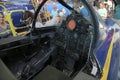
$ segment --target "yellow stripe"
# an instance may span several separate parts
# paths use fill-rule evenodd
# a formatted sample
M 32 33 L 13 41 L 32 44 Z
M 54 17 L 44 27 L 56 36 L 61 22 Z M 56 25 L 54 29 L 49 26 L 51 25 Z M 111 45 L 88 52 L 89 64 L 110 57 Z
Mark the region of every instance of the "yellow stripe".
M 101 79 L 102 80 L 107 80 L 108 75 L 109 71 L 111 58 L 112 54 L 113 45 L 114 41 L 114 37 L 115 29 L 114 31 L 111 43 L 109 48 L 107 57 L 103 68 L 103 75 Z
M 12 30 L 7 30 L 3 32 L 0 32 L 0 34 L 4 34 L 11 31 Z

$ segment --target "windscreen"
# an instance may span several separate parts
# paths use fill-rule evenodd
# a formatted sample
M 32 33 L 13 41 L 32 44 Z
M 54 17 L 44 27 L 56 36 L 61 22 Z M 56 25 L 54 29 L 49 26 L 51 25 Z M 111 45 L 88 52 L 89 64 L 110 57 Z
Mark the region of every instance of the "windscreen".
M 77 0 L 64 0 L 66 4 L 67 5 L 71 7 L 72 8 L 74 9 L 72 10 L 68 10 L 70 9 L 66 7 L 60 3 L 56 0 L 48 0 L 45 4 L 40 11 L 38 16 L 37 17 L 36 27 L 38 28 L 40 27 L 51 26 L 55 26 L 59 25 L 57 26 L 61 25 L 62 22 L 67 20 L 65 19 L 70 15 L 75 12 L 77 12 L 77 15 L 81 15 L 82 17 L 83 18 L 91 23 L 92 19 L 91 21 L 91 16 L 89 11 L 85 4 L 80 0 L 79 1 Z M 39 3 L 35 3 L 34 6 L 41 4 L 40 1 Z

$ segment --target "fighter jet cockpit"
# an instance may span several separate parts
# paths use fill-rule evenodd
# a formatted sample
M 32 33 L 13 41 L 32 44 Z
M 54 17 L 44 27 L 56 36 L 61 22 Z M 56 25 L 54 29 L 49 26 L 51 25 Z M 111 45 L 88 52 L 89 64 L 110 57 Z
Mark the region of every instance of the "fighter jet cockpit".
M 50 65 L 54 66 L 54 67 L 63 72 L 69 76 L 73 76 L 76 72 L 77 70 L 81 70 L 82 68 L 84 71 L 83 67 L 85 68 L 87 62 L 89 62 L 91 53 L 92 52 L 92 48 L 95 47 L 94 43 L 96 43 L 98 34 L 96 34 L 95 29 L 98 30 L 94 26 L 93 14 L 91 14 L 91 11 L 84 1 L 80 0 L 72 1 L 74 0 L 67 0 L 64 2 L 59 0 L 55 2 L 54 2 L 51 0 L 47 1 L 46 2 L 46 3 L 40 4 L 42 5 L 37 8 L 40 10 L 35 13 L 36 16 L 34 18 L 32 28 L 34 32 L 34 30 L 38 31 L 40 30 L 36 30 L 40 27 L 36 26 L 36 22 L 38 25 L 38 20 L 35 19 L 39 19 L 39 12 L 44 7 L 48 8 L 47 9 L 50 13 L 50 18 L 48 21 L 44 21 L 44 23 L 42 23 L 43 28 L 44 28 L 42 32 L 44 31 L 44 29 L 52 27 L 55 29 L 54 35 L 53 36 L 51 32 L 50 38 L 49 45 L 52 48 L 54 48 L 54 52 L 52 56 L 51 55 L 51 60 Z M 95 60 L 95 65 L 97 65 Z M 46 6 L 41 6 L 43 5 L 43 4 Z M 94 59 L 92 62 L 94 63 Z M 90 2 L 87 3 L 91 4 Z
M 40 3 L 36 3 L 37 7 L 36 11 L 34 13 L 29 11 L 25 11 L 27 12 L 21 19 L 25 24 L 30 26 L 30 30 L 26 34 L 9 39 L 1 39 L 1 44 L 2 42 L 0 49 L 1 54 L 0 55 L 2 60 L 12 73 L 18 80 L 50 80 L 48 79 L 43 79 L 46 78 L 45 75 L 41 78 L 37 79 L 35 76 L 43 71 L 44 73 L 44 70 L 48 65 L 52 67 L 52 69 L 56 69 L 54 70 L 61 73 L 60 74 L 64 75 L 72 79 L 76 80 L 75 77 L 79 72 L 85 73 L 86 74 L 93 78 L 93 80 L 97 78 L 97 79 L 101 77 L 101 69 L 94 54 L 94 50 L 96 46 L 99 32 L 98 29 L 98 23 L 95 17 L 97 16 L 92 12 L 95 11 L 91 8 L 91 4 L 89 1 L 85 0 L 55 0 L 57 1 L 51 0 L 44 0 Z M 50 14 L 41 14 L 46 12 L 42 12 L 45 11 L 49 13 Z M 61 78 L 57 80 L 65 80 Z M 49 72 L 50 71 L 45 71 L 46 73 L 45 74 Z M 31 13 L 30 14 L 32 15 L 25 15 L 27 14 Z M 95 70 L 92 69 L 95 68 Z M 50 79 L 53 80 L 55 79 Z

